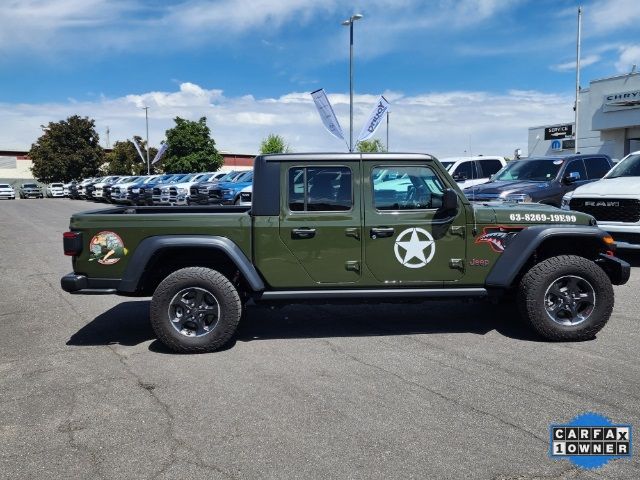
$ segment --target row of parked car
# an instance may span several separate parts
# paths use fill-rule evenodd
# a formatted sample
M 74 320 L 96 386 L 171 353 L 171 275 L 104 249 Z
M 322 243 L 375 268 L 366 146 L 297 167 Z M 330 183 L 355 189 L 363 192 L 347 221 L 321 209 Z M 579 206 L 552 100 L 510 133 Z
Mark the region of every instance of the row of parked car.
M 0 183 L 0 199 L 6 199 L 15 200 L 16 196 L 18 196 L 22 199 L 33 198 L 43 198 L 44 194 L 42 189 L 37 183 L 24 183 L 19 186 L 17 194 L 15 189 L 12 185 L 5 183 Z M 49 196 L 50 189 L 47 186 L 46 193 Z
M 241 171 L 192 173 L 186 174 L 167 174 L 132 176 L 109 176 L 85 179 L 79 182 L 62 185 L 62 193 L 55 196 L 67 196 L 72 199 L 82 199 L 120 204 L 145 206 L 164 205 L 251 205 L 252 170 Z

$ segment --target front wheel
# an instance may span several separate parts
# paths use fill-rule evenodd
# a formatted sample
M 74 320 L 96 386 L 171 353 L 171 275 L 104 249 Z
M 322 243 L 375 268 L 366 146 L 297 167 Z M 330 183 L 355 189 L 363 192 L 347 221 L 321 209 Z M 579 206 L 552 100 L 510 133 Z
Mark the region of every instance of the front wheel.
M 216 351 L 225 345 L 234 334 L 238 326 L 242 311 L 242 305 L 237 289 L 225 276 L 214 270 L 201 267 L 189 267 L 178 270 L 166 277 L 157 288 L 151 301 L 150 314 L 151 323 L 155 333 L 162 342 L 173 351 L 183 353 L 200 353 Z
M 570 255 L 564 255 L 549 258 L 537 264 L 528 271 L 521 280 L 518 295 L 518 302 L 521 314 L 535 330 L 547 339 L 559 341 L 578 341 L 591 339 L 602 329 L 609 319 L 613 310 L 614 298 L 613 288 L 610 280 L 604 271 L 592 261 L 582 257 Z

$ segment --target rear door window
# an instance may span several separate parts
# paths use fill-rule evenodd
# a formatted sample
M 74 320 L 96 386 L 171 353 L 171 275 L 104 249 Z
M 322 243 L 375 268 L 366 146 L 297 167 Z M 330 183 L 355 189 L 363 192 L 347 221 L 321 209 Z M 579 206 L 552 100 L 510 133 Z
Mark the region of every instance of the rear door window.
M 503 165 L 499 160 L 493 159 L 488 159 L 484 160 L 479 161 L 481 172 L 482 178 L 487 177 L 487 178 L 496 173 L 501 169 Z
M 342 211 L 350 211 L 353 206 L 352 181 L 351 168 L 339 166 L 332 167 L 296 167 L 289 170 L 288 202 L 290 210 L 294 212 L 309 211 L 319 212 Z
M 584 161 L 586 168 L 588 179 L 599 179 L 603 177 L 609 170 L 611 168 L 609 163 L 606 158 L 602 157 L 593 157 L 589 158 L 585 158 Z

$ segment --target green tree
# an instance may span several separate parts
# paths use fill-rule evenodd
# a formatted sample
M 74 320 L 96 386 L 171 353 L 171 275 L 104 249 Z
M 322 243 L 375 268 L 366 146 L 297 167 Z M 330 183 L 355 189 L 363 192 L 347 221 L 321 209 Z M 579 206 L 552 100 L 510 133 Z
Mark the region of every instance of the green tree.
M 163 170 L 168 173 L 187 173 L 219 170 L 223 163 L 223 159 L 215 147 L 215 142 L 211 137 L 209 128 L 206 124 L 206 117 L 202 117 L 199 121 L 191 121 L 178 117 L 174 119 L 176 126 L 166 131 L 168 147 L 162 162 Z
M 261 142 L 260 149 L 260 154 L 290 153 L 290 148 L 282 136 L 275 134 L 270 134 Z
M 44 132 L 30 148 L 29 157 L 33 161 L 32 172 L 35 178 L 44 183 L 59 181 L 67 182 L 73 180 L 97 175 L 104 160 L 104 152 L 99 143 L 99 137 L 95 129 L 95 123 L 93 119 L 76 115 L 58 122 L 51 122 L 44 128 Z
M 366 153 L 370 153 L 387 152 L 385 147 L 380 139 L 372 139 L 370 140 L 358 141 L 356 147 L 358 152 Z
M 147 173 L 146 156 L 146 143 L 138 136 L 134 136 L 140 147 L 145 160 L 143 161 L 137 151 L 134 144 L 131 140 L 121 141 L 115 142 L 112 151 L 106 154 L 105 158 L 107 162 L 106 172 L 111 175 L 139 175 Z M 152 161 L 158 151 L 153 147 L 149 149 L 149 157 Z M 151 173 L 155 173 L 155 166 L 151 164 Z

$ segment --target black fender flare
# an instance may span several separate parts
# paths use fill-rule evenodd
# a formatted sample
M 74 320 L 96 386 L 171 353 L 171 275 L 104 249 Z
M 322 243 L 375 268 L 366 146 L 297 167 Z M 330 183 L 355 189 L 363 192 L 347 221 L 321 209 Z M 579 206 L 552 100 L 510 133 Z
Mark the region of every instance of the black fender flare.
M 603 239 L 609 235 L 596 226 L 576 225 L 557 225 L 552 226 L 542 225 L 537 225 L 525 228 L 516 235 L 495 263 L 485 281 L 486 287 L 499 288 L 509 288 L 524 265 L 537 248 L 545 241 L 551 238 L 570 238 L 578 241 L 586 238 L 599 240 L 602 244 L 604 252 L 606 244 Z M 594 252 L 596 258 L 600 252 Z
M 150 260 L 159 250 L 167 248 L 191 248 L 195 247 L 216 250 L 224 252 L 236 266 L 247 281 L 251 289 L 255 292 L 261 292 L 265 289 L 264 282 L 251 262 L 237 244 L 226 237 L 202 235 L 167 235 L 163 236 L 154 236 L 145 238 L 136 248 L 126 268 L 118 286 L 118 292 L 134 293 L 137 289 L 141 278 Z

